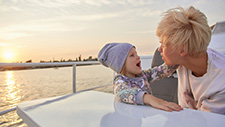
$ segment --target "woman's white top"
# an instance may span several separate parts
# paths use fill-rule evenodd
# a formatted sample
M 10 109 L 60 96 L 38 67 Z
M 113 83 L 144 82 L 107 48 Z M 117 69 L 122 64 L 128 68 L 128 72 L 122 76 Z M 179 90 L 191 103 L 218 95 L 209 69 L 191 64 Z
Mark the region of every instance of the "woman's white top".
M 178 101 L 181 106 L 186 108 L 190 108 L 194 107 L 199 110 L 212 112 L 216 113 L 225 114 L 225 55 L 222 54 L 214 50 L 210 49 L 207 50 L 208 56 L 208 58 L 207 73 L 205 74 L 201 77 L 196 77 L 192 75 L 192 71 L 188 69 L 183 66 L 179 66 L 177 70 L 178 76 Z M 196 105 L 191 105 L 186 102 L 186 99 L 184 93 L 186 91 L 191 91 L 196 102 Z

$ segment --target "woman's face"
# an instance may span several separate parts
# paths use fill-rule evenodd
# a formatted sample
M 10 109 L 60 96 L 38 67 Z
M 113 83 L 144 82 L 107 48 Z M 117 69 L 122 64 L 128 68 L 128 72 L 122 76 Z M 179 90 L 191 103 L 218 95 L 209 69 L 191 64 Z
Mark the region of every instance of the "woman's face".
M 167 45 L 163 44 L 163 42 L 160 42 L 161 44 L 160 48 L 158 49 L 161 53 L 162 59 L 166 65 L 176 65 L 181 63 L 179 62 L 181 57 L 180 58 L 179 52 L 173 49 L 171 45 L 167 43 Z

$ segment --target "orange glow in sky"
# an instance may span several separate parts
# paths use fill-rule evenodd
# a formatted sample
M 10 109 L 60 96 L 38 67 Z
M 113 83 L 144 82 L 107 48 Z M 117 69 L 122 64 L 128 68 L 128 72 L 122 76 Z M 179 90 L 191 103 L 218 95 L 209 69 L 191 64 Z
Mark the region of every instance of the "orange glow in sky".
M 152 55 L 156 49 L 160 45 L 158 37 L 156 35 L 156 30 L 163 13 L 169 9 L 180 6 L 186 8 L 190 6 L 193 6 L 203 12 L 207 17 L 210 26 L 217 22 L 225 21 L 225 14 L 224 12 L 225 0 L 175 0 L 171 1 L 161 0 L 114 0 L 54 0 L 0 0 L 0 63 L 9 62 L 24 62 L 31 60 L 34 62 L 59 60 L 76 60 L 80 55 L 84 60 L 90 56 L 96 58 L 100 49 L 107 43 L 112 42 L 128 42 L 134 45 L 137 49 L 139 55 Z
M 3 53 L 3 61 L 6 62 L 13 62 L 15 59 L 15 55 L 13 51 L 12 50 L 8 50 L 4 52 Z

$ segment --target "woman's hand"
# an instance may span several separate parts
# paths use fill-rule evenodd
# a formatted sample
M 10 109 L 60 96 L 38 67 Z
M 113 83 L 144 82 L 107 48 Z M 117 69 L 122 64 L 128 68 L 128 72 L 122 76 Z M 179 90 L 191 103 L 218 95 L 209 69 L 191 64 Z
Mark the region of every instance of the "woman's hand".
M 174 111 L 179 111 L 184 109 L 179 105 L 175 103 L 171 102 L 168 102 L 161 99 L 155 97 L 149 94 L 145 94 L 143 97 L 144 104 L 148 104 L 155 108 L 171 112 Z
M 185 97 L 185 100 L 189 107 L 189 108 L 194 109 L 198 109 L 196 107 L 197 103 L 191 96 L 190 97 L 191 93 L 186 91 L 186 92 L 183 93 Z M 192 96 L 193 96 L 193 95 L 192 94 Z

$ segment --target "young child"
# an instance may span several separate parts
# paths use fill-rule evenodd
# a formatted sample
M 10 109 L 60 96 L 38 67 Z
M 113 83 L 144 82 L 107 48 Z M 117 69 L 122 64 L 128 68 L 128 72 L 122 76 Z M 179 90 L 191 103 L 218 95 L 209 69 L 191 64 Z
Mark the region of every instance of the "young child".
M 101 64 L 112 69 L 113 70 L 119 74 L 115 76 L 115 78 L 113 83 L 114 85 L 114 93 L 118 101 L 132 104 L 149 105 L 156 108 L 168 111 L 174 111 L 172 110 L 178 111 L 182 110 L 182 107 L 174 103 L 165 101 L 161 99 L 157 98 L 153 96 L 151 90 L 150 85 L 149 83 L 153 82 L 153 81 L 161 79 L 171 74 L 178 67 L 176 66 L 168 66 L 164 65 L 164 64 L 158 67 L 152 68 L 145 71 L 142 71 L 140 58 L 138 55 L 134 46 L 128 43 L 108 43 L 101 49 L 98 55 L 98 59 Z

